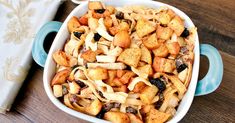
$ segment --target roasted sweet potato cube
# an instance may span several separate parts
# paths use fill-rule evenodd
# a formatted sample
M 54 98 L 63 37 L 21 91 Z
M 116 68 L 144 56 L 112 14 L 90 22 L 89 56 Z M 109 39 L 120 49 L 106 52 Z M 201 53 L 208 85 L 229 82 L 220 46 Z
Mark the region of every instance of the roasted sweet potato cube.
M 88 4 L 88 8 L 91 10 L 103 9 L 102 3 L 99 1 L 89 1 Z
M 130 66 L 137 67 L 139 60 L 140 62 L 141 54 L 141 50 L 138 48 L 128 48 L 124 50 L 120 55 L 117 60 L 118 61 L 122 62 Z
M 130 78 L 136 75 L 135 74 L 135 73 L 131 71 L 127 71 L 119 80 L 124 84 L 130 83 L 129 82 Z
M 96 61 L 96 52 L 95 52 L 91 50 L 88 50 L 86 51 L 81 54 L 81 58 L 82 58 L 87 61 L 89 62 L 93 62 Z
M 148 47 L 146 48 L 153 50 L 151 49 L 155 49 L 159 47 L 160 45 L 160 44 L 157 39 L 156 33 L 153 33 L 153 34 L 149 36 L 146 40 L 143 40 L 143 43 L 145 47 Z
M 175 16 L 170 22 L 169 24 L 168 22 L 168 27 L 170 27 L 173 31 L 174 29 L 174 33 L 175 32 L 177 36 L 180 36 L 184 30 L 184 23 L 182 19 L 178 16 Z
M 70 33 L 74 31 L 72 30 L 74 30 L 80 27 L 81 26 L 79 22 L 79 19 L 75 16 L 73 16 L 68 22 L 67 26 L 68 30 Z
M 143 61 L 151 65 L 152 63 L 152 58 L 151 53 L 146 47 L 142 45 L 141 48 L 141 57 L 140 61 Z
M 159 48 L 152 50 L 152 52 L 153 52 L 155 56 L 161 57 L 165 57 L 168 56 L 169 52 L 168 49 L 165 44 L 161 44 Z
M 120 78 L 114 78 L 113 82 L 114 84 L 114 86 L 122 86 L 124 84 L 118 79 Z
M 117 75 L 117 71 L 115 70 L 108 70 L 108 79 L 106 81 L 107 84 L 111 86 L 115 86 L 114 81 L 113 83 L 114 77 L 115 79 Z
M 154 31 L 155 31 L 155 27 L 149 22 L 148 21 L 143 19 L 139 19 L 137 22 L 136 29 L 137 35 L 141 38 L 149 34 Z
M 140 96 L 141 101 L 145 103 L 146 104 L 151 104 L 153 98 L 154 98 L 158 91 L 158 88 L 157 87 L 153 85 L 154 86 L 147 86 L 141 91 Z
M 164 39 L 162 40 L 166 40 L 170 39 L 171 35 L 173 34 L 173 30 L 171 28 L 167 27 L 163 27 L 159 25 L 157 27 L 157 32 L 156 30 L 157 36 L 157 38 Z
M 120 69 L 118 70 L 117 71 L 117 77 L 120 78 L 126 73 L 126 70 L 122 70 Z
M 180 46 L 178 42 L 173 42 L 171 43 L 166 43 L 166 45 L 170 54 L 177 55 L 178 54 L 180 50 Z
M 79 22 L 82 26 L 83 25 L 87 26 L 88 24 L 88 19 L 87 15 L 88 14 L 84 15 L 83 16 L 79 18 Z
M 113 87 L 113 90 L 116 92 L 125 92 L 125 94 L 128 90 L 126 85 L 121 85 L 123 86 Z
M 163 66 L 165 63 L 166 58 L 165 60 L 165 58 L 161 58 L 156 56 L 154 59 L 153 66 L 154 70 L 157 72 L 163 72 L 163 67 L 165 66 Z

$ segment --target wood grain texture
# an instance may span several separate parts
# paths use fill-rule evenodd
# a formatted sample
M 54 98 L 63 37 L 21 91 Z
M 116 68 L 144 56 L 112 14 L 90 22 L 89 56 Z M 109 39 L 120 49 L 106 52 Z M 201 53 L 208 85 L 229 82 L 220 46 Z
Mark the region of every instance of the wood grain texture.
M 235 122 L 235 51 L 235 16 L 233 13 L 235 10 L 234 0 L 196 0 L 198 1 L 190 0 L 158 0 L 174 6 L 184 11 L 193 21 L 198 28 L 199 35 L 201 43 L 208 43 L 213 45 L 217 48 L 221 50 L 224 66 L 224 73 L 223 80 L 219 88 L 213 93 L 205 96 L 195 97 L 191 107 L 186 115 L 181 122 L 184 123 L 205 123 L 209 122 L 224 123 L 230 123 Z M 10 112 L 5 115 L 0 115 L 0 122 L 9 123 L 13 123 L 50 122 L 55 122 L 62 123 L 66 122 L 71 123 L 87 123 L 87 122 L 69 115 L 54 106 L 47 96 L 44 90 L 42 78 L 44 70 L 34 63 L 21 89 Z M 70 0 L 66 0 L 60 7 L 56 15 L 55 20 L 63 22 L 75 6 Z M 208 60 L 203 56 L 200 63 L 200 73 L 199 78 L 202 78 L 207 73 L 208 67 Z M 48 40 L 46 45 L 50 45 L 51 40 Z

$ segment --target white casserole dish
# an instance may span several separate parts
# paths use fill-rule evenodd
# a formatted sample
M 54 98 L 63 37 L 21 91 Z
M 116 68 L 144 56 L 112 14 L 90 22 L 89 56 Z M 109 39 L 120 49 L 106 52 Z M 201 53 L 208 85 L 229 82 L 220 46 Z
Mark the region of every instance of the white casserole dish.
M 67 29 L 67 23 L 69 19 L 73 16 L 79 17 L 87 12 L 87 8 L 88 3 L 85 2 L 75 8 L 69 15 L 63 24 L 59 22 L 50 22 L 44 25 L 38 33 L 35 40 L 32 53 L 35 61 L 44 68 L 43 81 L 45 90 L 49 98 L 52 102 L 56 106 L 63 111 L 78 118 L 92 122 L 99 123 L 107 122 L 109 121 L 102 120 L 95 117 L 84 114 L 71 109 L 67 107 L 55 97 L 54 97 L 50 83 L 55 73 L 56 64 L 53 60 L 52 55 L 54 52 L 63 47 L 66 40 L 69 36 L 69 33 Z M 193 66 L 192 77 L 190 84 L 187 91 L 180 104 L 174 117 L 167 122 L 172 123 L 179 122 L 186 114 L 190 107 L 192 102 L 195 95 L 204 95 L 213 92 L 219 85 L 222 79 L 223 71 L 223 63 L 218 51 L 213 47 L 209 45 L 205 44 L 199 45 L 198 35 L 196 33 L 195 44 L 194 54 L 195 52 L 195 58 Z M 174 11 L 185 20 L 186 27 L 195 27 L 192 21 L 185 13 L 178 9 L 172 6 L 159 2 L 152 1 L 134 0 L 108 0 L 103 2 L 107 5 L 119 6 L 130 5 L 143 5 L 154 8 L 158 8 L 161 6 L 167 6 Z M 200 51 L 201 49 L 201 54 L 207 56 L 209 60 L 210 64 L 209 70 L 207 74 L 203 79 L 198 82 L 199 67 L 200 57 Z M 58 32 L 50 49 L 48 56 L 47 55 L 43 48 L 43 42 L 47 34 L 51 32 Z M 211 66 L 218 66 L 216 68 Z

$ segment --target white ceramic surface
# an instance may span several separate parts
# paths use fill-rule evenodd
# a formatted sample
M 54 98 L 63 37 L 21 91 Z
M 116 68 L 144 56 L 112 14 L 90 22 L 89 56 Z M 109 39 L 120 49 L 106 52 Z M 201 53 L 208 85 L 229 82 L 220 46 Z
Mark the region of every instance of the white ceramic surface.
M 60 109 L 69 114 L 79 118 L 82 119 L 92 122 L 99 123 L 103 123 L 108 121 L 103 120 L 78 112 L 67 107 L 56 98 L 54 97 L 50 84 L 50 82 L 55 73 L 56 64 L 53 62 L 52 55 L 55 51 L 62 48 L 66 40 L 69 36 L 69 34 L 67 28 L 67 23 L 69 19 L 73 16 L 80 16 L 87 12 L 87 2 L 78 6 L 72 11 L 63 24 L 54 40 L 54 41 L 50 49 L 46 62 L 44 70 L 43 80 L 44 82 L 44 87 L 48 96 L 53 103 Z M 169 123 L 175 123 L 180 121 L 185 115 L 189 109 L 193 100 L 197 83 L 198 79 L 199 65 L 200 58 L 199 49 L 199 41 L 198 36 L 196 33 L 195 43 L 195 47 L 194 51 L 195 55 L 195 60 L 193 65 L 192 78 L 189 86 L 187 91 L 180 104 L 175 115 L 172 119 L 167 122 Z M 145 5 L 150 7 L 157 8 L 161 6 L 167 6 L 173 10 L 179 15 L 183 18 L 185 19 L 186 27 L 194 27 L 194 25 L 190 18 L 183 12 L 176 8 L 169 5 L 158 2 L 151 1 L 137 0 L 106 0 L 108 1 L 104 1 L 106 5 L 121 6 L 128 5 Z

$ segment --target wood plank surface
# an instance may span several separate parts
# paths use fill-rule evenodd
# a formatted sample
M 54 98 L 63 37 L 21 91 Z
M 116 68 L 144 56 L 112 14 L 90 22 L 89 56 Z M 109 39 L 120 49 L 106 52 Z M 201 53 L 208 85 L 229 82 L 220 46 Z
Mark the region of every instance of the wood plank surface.
M 219 88 L 213 93 L 205 96 L 195 97 L 191 107 L 186 115 L 181 122 L 184 123 L 205 123 L 209 122 L 214 123 L 230 123 L 235 122 L 235 51 L 235 14 L 233 13 L 235 10 L 235 0 L 196 0 L 198 1 L 190 0 L 158 0 L 174 6 L 184 11 L 193 21 L 198 28 L 200 41 L 203 43 L 208 43 L 213 45 L 221 51 L 224 65 L 224 73 L 223 80 Z M 43 74 L 43 68 L 39 67 L 36 63 L 33 63 L 32 67 L 16 99 L 10 112 L 5 115 L 0 114 L 0 123 L 28 123 L 33 122 L 37 123 L 52 122 L 65 123 L 63 122 L 72 123 L 87 123 L 86 121 L 76 118 L 65 113 L 53 105 L 47 96 L 44 90 L 42 78 Z M 63 22 L 76 5 L 69 0 L 67 0 L 62 4 L 57 13 L 55 20 Z M 201 57 L 200 68 L 200 74 L 199 78 L 202 78 L 207 73 L 208 67 L 208 62 L 205 57 Z M 53 35 L 47 39 L 46 47 L 49 48 Z

